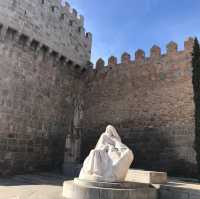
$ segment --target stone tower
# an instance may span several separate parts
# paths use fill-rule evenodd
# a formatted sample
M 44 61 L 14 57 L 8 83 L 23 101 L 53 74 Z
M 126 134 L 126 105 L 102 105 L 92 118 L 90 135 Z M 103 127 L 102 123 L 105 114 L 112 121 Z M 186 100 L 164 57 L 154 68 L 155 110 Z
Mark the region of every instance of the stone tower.
M 30 42 L 33 46 L 43 47 L 50 52 L 64 56 L 66 60 L 70 60 L 80 65 L 86 65 L 88 61 L 90 61 L 91 48 L 91 44 L 92 38 L 91 33 L 86 33 L 84 27 L 84 20 L 83 16 L 79 15 L 75 9 L 70 8 L 70 7 L 66 2 L 65 6 L 62 6 L 60 0 L 9 0 L 7 1 L 0 1 L 0 11 L 1 15 L 0 17 L 1 27 L 4 27 L 4 33 L 2 30 L 2 35 L 6 35 L 6 31 L 14 36 L 21 36 L 21 40 L 25 42 Z
M 58 168 L 63 161 L 64 153 L 65 137 L 73 128 L 74 113 L 79 87 L 80 75 L 90 60 L 92 37 L 90 33 L 85 33 L 83 17 L 77 14 L 76 10 L 71 8 L 67 3 L 62 7 L 60 0 L 0 0 L 0 174 L 6 175 L 7 174 L 46 168 Z

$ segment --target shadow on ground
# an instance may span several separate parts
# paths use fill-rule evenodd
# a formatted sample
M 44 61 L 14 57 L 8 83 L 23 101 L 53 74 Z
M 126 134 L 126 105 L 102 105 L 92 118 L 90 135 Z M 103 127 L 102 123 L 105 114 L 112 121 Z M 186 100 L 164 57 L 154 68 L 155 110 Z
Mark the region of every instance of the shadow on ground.
M 64 176 L 58 173 L 39 173 L 37 174 L 33 174 L 19 175 L 11 177 L 4 178 L 0 178 L 0 186 L 11 186 L 28 185 L 49 185 L 62 186 L 63 182 L 66 180 L 71 180 L 72 178 Z

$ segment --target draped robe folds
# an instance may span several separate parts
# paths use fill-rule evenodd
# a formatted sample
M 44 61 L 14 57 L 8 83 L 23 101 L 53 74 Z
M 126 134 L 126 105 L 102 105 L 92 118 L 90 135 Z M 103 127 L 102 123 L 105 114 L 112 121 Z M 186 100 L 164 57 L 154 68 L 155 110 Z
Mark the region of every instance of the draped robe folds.
M 110 126 L 107 126 L 106 130 L 101 136 L 95 148 L 96 149 L 91 150 L 90 154 L 89 155 L 85 160 L 79 176 L 80 179 L 95 181 L 112 182 L 117 182 L 124 181 L 127 174 L 129 168 L 134 158 L 132 151 L 124 144 L 121 141 L 121 139 L 116 130 L 113 126 L 109 125 Z

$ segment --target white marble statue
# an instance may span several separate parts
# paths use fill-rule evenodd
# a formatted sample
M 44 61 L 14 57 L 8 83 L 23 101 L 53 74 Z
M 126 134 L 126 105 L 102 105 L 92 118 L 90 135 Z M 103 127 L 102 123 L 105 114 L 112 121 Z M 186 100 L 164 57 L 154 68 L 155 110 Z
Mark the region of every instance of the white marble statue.
M 106 130 L 101 136 L 95 148 L 91 151 L 89 155 L 85 160 L 79 176 L 80 179 L 95 181 L 112 182 L 119 182 L 124 181 L 127 174 L 129 168 L 134 158 L 132 151 L 125 145 L 121 142 L 121 139 L 118 134 L 116 130 L 113 126 L 109 125 L 110 126 L 107 126 Z

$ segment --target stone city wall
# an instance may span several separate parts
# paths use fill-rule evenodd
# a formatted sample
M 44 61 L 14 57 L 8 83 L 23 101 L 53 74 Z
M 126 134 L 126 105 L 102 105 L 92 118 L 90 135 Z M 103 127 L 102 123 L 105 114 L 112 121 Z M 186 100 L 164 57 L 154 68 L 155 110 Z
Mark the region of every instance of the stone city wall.
M 80 82 L 80 75 L 83 71 L 83 68 L 68 60 L 61 54 L 49 49 L 43 44 L 35 40 L 31 40 L 22 33 L 10 27 L 1 25 L 0 48 L 0 175 L 6 175 L 45 169 L 61 168 L 64 156 L 64 150 L 66 135 L 71 133 L 74 123 L 74 113 L 76 109 Z
M 60 0 L 0 0 L 0 103 L 0 175 L 6 175 L 45 169 L 61 168 L 63 162 L 64 156 L 65 141 L 68 134 L 74 134 L 74 127 L 79 119 L 79 90 L 81 85 L 80 76 L 87 66 L 90 60 L 92 37 L 91 33 L 86 33 L 84 27 L 84 18 L 78 14 L 76 10 L 70 7 L 68 3 L 63 6 Z
M 167 46 L 167 50 L 166 54 L 161 54 L 161 49 L 157 46 L 153 46 L 150 52 L 150 57 L 145 57 L 144 51 L 138 50 L 135 54 L 135 59 L 133 62 L 128 53 L 124 53 L 121 58 L 121 63 L 117 63 L 117 58 L 113 57 L 109 58 L 106 68 L 103 60 L 99 59 L 96 65 L 96 69 L 92 69 L 85 73 L 83 80 L 86 88 L 82 90 L 83 103 L 82 108 L 83 116 L 80 122 L 80 128 L 82 132 L 81 160 L 83 160 L 90 150 L 95 144 L 100 134 L 108 124 L 112 124 L 116 126 L 124 140 L 135 153 L 135 167 L 165 171 L 177 175 L 191 175 L 195 173 L 196 169 L 195 153 L 193 149 L 194 131 L 194 111 L 192 81 L 191 54 L 194 39 L 190 38 L 184 43 L 184 50 L 179 51 L 176 42 L 170 42 Z
M 76 10 L 70 8 L 68 4 L 62 6 L 59 0 L 0 0 L 0 132 L 0 175 L 6 175 L 16 173 L 32 171 L 44 168 L 59 168 L 63 161 L 65 153 L 65 162 L 73 162 L 82 161 L 96 142 L 100 133 L 104 130 L 107 124 L 112 124 L 116 126 L 125 142 L 132 148 L 135 154 L 135 167 L 167 171 L 179 175 L 186 174 L 190 175 L 195 173 L 196 166 L 195 153 L 192 147 L 194 138 L 194 109 L 191 76 L 191 54 L 193 43 L 193 39 L 186 40 L 183 51 L 178 51 L 177 44 L 172 42 L 167 45 L 167 53 L 162 55 L 159 46 L 153 46 L 150 53 L 150 57 L 146 58 L 143 50 L 137 50 L 134 62 L 128 53 L 124 53 L 121 58 L 121 63 L 117 63 L 117 59 L 113 56 L 109 58 L 106 68 L 103 60 L 99 59 L 96 65 L 96 69 L 89 68 L 84 72 L 90 60 L 92 37 L 91 33 L 85 33 L 83 16 L 78 16 Z

